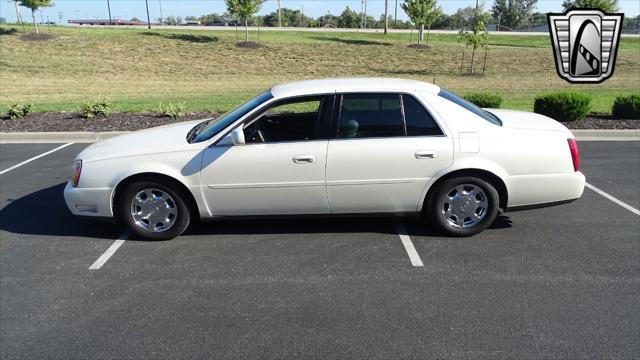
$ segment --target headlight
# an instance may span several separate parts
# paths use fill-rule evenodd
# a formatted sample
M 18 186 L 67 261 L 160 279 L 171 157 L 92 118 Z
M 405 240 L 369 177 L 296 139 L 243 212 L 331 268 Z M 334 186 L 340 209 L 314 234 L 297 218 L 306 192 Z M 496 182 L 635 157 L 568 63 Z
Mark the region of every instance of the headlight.
M 82 160 L 77 160 L 74 162 L 73 169 L 73 174 L 71 179 L 73 187 L 77 187 L 80 178 L 82 167 Z

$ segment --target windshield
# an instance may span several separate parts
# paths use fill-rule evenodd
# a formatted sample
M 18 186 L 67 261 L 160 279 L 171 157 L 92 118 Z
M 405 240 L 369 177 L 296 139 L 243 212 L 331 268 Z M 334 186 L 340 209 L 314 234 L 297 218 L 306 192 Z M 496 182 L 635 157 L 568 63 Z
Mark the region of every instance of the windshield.
M 498 117 L 491 113 L 482 109 L 474 104 L 454 94 L 443 89 L 441 89 L 438 95 L 462 107 L 489 122 L 502 127 L 502 123 Z
M 187 141 L 190 143 L 195 143 L 204 141 L 209 139 L 222 130 L 245 115 L 253 109 L 272 98 L 274 97 L 269 90 L 264 92 L 233 110 L 225 114 L 214 119 L 207 120 L 197 125 L 191 129 L 187 136 Z

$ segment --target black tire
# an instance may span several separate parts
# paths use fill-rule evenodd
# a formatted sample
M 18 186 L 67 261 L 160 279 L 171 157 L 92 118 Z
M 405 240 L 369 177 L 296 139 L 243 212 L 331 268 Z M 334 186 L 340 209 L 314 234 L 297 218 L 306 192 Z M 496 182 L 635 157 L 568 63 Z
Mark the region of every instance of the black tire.
M 429 194 L 425 208 L 427 217 L 431 225 L 435 227 L 438 231 L 447 236 L 464 237 L 472 236 L 481 232 L 493 223 L 498 213 L 499 203 L 499 195 L 496 189 L 489 183 L 481 179 L 473 177 L 461 177 L 446 180 L 436 185 Z M 457 227 L 449 221 L 444 213 L 444 208 L 443 203 L 446 197 L 458 186 L 466 184 L 476 186 L 480 188 L 486 196 L 487 205 L 484 211 L 484 217 L 478 222 L 467 227 Z
M 141 181 L 132 183 L 126 186 L 122 192 L 118 203 L 119 215 L 123 223 L 127 225 L 135 235 L 148 240 L 167 240 L 172 239 L 182 234 L 188 228 L 190 221 L 190 212 L 185 202 L 186 195 L 161 182 L 149 181 Z M 157 189 L 166 193 L 172 198 L 172 204 L 177 211 L 174 219 L 172 225 L 165 230 L 158 232 L 154 232 L 146 229 L 136 223 L 131 212 L 132 202 L 135 196 L 144 189 Z

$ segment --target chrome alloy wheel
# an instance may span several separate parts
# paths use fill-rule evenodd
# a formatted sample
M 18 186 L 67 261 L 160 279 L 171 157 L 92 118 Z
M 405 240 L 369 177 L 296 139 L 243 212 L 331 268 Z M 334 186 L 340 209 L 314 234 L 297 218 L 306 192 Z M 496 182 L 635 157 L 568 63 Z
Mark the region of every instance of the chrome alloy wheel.
M 478 186 L 471 184 L 460 184 L 450 190 L 444 198 L 441 205 L 441 210 L 443 218 L 452 226 L 458 228 L 467 228 L 475 226 L 484 219 L 488 211 L 489 204 L 485 192 Z
M 172 197 L 165 191 L 154 188 L 147 188 L 138 192 L 132 199 L 130 213 L 136 225 L 145 230 L 151 232 L 162 232 L 166 231 L 172 227 L 177 219 L 178 211 L 176 203 Z

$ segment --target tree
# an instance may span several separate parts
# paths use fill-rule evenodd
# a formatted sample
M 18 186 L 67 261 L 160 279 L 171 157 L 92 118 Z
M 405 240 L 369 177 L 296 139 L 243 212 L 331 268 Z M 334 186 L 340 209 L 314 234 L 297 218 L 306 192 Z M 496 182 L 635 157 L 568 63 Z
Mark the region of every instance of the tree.
M 419 30 L 418 41 L 418 45 L 422 44 L 424 32 L 424 27 L 427 26 L 429 31 L 432 24 L 442 12 L 441 6 L 437 5 L 437 0 L 404 0 L 401 6 L 402 8 Z M 428 45 L 428 39 L 427 41 L 427 47 Z
M 459 42 L 463 42 L 468 47 L 472 47 L 471 66 L 471 74 L 474 74 L 474 64 L 475 52 L 477 48 L 483 48 L 487 46 L 488 36 L 485 25 L 485 22 L 489 15 L 486 12 L 476 9 L 476 13 L 471 33 L 462 29 L 461 29 L 457 38 Z
M 245 41 L 248 42 L 249 36 L 248 24 L 248 20 L 258 11 L 265 0 L 225 0 L 226 5 L 229 12 L 233 15 L 239 18 L 240 21 L 244 22 L 245 26 Z
M 278 13 L 278 10 L 264 16 L 264 22 L 265 26 L 274 27 L 279 27 L 281 22 L 285 26 L 299 27 L 303 27 L 307 24 L 311 24 L 315 23 L 315 20 L 306 16 L 302 14 L 301 10 L 295 10 L 284 7 L 280 9 L 280 13 Z
M 457 29 L 461 29 L 468 28 L 472 27 L 475 18 L 476 10 L 474 7 L 468 6 L 470 7 L 460 8 L 450 17 L 450 24 L 451 28 Z
M 54 4 L 50 0 L 18 0 L 20 5 L 30 9 L 32 13 L 33 25 L 34 25 L 35 33 L 39 34 L 38 26 L 37 25 L 35 12 L 42 7 L 49 7 Z
M 136 17 L 132 17 L 130 21 L 135 22 L 140 22 L 142 21 L 138 18 Z
M 525 23 L 531 16 L 537 2 L 537 0 L 495 0 L 491 11 L 494 19 L 499 19 L 499 23 L 511 29 L 516 29 Z
M 618 0 L 565 0 L 562 5 L 565 11 L 578 8 L 592 8 L 599 9 L 606 13 L 612 13 L 618 11 Z
M 347 6 L 340 16 L 338 20 L 338 27 L 343 28 L 358 28 L 360 25 L 360 17 L 358 13 L 352 10 Z

